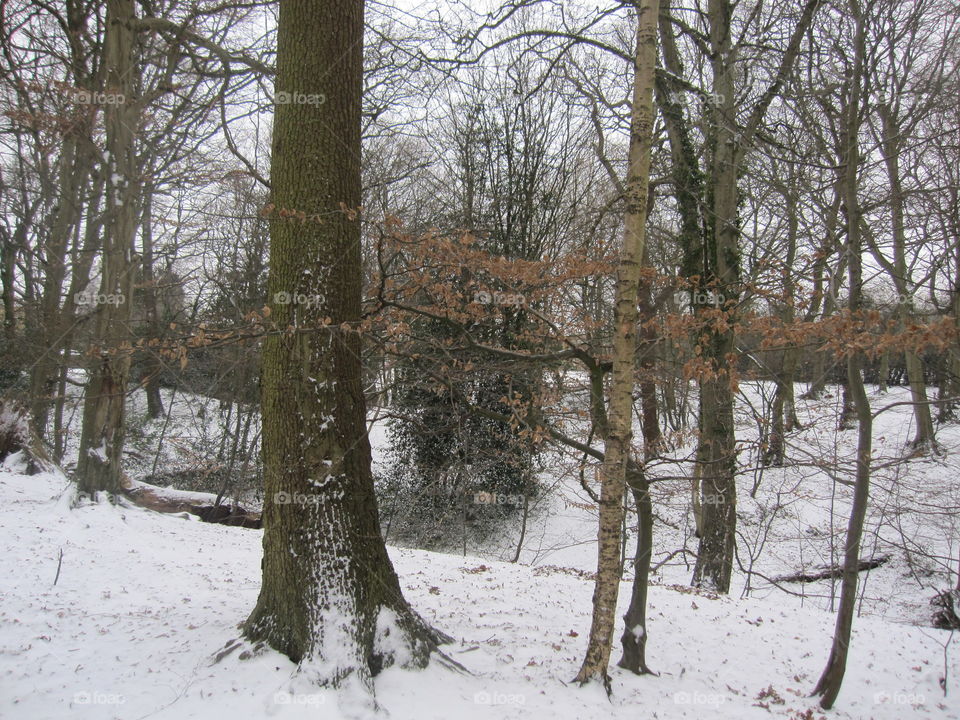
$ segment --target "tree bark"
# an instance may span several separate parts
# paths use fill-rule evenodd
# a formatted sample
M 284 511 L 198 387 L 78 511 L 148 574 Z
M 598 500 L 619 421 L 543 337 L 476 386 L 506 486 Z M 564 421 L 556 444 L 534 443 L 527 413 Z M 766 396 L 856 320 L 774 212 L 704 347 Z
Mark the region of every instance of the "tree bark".
M 718 293 L 716 306 L 696 302 L 695 310 L 707 325 L 703 333 L 702 355 L 710 363 L 709 376 L 700 381 L 699 442 L 701 446 L 701 506 L 702 530 L 692 584 L 728 593 L 732 571 L 735 534 L 736 476 L 735 433 L 731 358 L 735 357 L 734 314 L 739 298 L 738 157 L 736 135 L 736 59 L 731 36 L 733 5 L 725 0 L 712 0 L 709 4 L 710 39 L 713 74 L 713 98 L 710 111 L 708 148 L 709 168 L 707 190 L 712 212 L 708 219 L 702 294 Z
M 664 66 L 670 76 L 658 80 L 658 98 L 670 143 L 684 254 L 681 270 L 701 298 L 715 291 L 723 309 L 696 307 L 697 314 L 707 322 L 701 351 L 708 364 L 709 377 L 700 380 L 699 440 L 693 483 L 700 479 L 700 491 L 710 504 L 700 508 L 700 551 L 693 582 L 726 591 L 732 570 L 735 526 L 735 430 L 733 422 L 733 392 L 729 364 L 735 356 L 734 328 L 739 292 L 738 168 L 770 105 L 791 71 L 803 37 L 820 2 L 807 0 L 771 84 L 753 108 L 744 127 L 738 127 L 735 74 L 738 59 L 731 44 L 733 4 L 726 0 L 711 0 L 708 6 L 710 57 L 714 81 L 707 117 L 706 171 L 701 171 L 689 128 L 674 94 L 680 86 L 671 77 L 683 78 L 683 70 L 673 34 L 669 7 L 660 15 Z
M 72 273 L 71 282 L 64 305 L 61 322 L 67 329 L 59 340 L 65 350 L 60 370 L 59 386 L 55 403 L 53 448 L 54 446 L 54 461 L 60 463 L 66 450 L 67 439 L 64 418 L 67 400 L 66 391 L 66 379 L 73 362 L 72 351 L 74 344 L 74 337 L 78 334 L 76 319 L 77 302 L 76 297 L 80 290 L 88 284 L 92 265 L 100 247 L 105 214 L 100 211 L 105 192 L 105 174 L 95 169 L 91 192 L 87 203 L 88 217 L 85 226 L 82 247 L 75 247 L 72 256 Z
M 872 442 L 872 416 L 862 377 L 863 357 L 858 353 L 850 353 L 847 358 L 847 383 L 858 423 L 858 443 L 853 501 L 847 527 L 841 595 L 831 652 L 825 668 L 813 692 L 821 697 L 820 704 L 825 710 L 832 707 L 840 690 L 845 672 L 857 594 L 860 547 L 869 496 Z M 856 23 L 854 58 L 845 118 L 844 201 L 847 216 L 849 303 L 851 313 L 856 313 L 861 307 L 862 283 L 862 266 L 860 228 L 861 213 L 858 195 L 858 176 L 860 157 L 858 142 L 863 95 L 861 86 L 864 68 L 865 44 L 865 21 L 858 0 L 849 0 L 851 14 Z
M 794 383 L 798 357 L 798 349 L 791 345 L 782 350 L 779 373 L 775 379 L 776 387 L 771 413 L 771 429 L 768 442 L 768 448 L 763 457 L 764 465 L 781 466 L 785 459 L 785 434 L 800 426 L 796 413 Z M 781 274 L 783 285 L 783 301 L 778 313 L 784 326 L 791 326 L 796 320 L 794 269 L 797 249 L 799 216 L 797 204 L 797 170 L 794 163 L 788 163 L 788 183 L 784 190 L 785 207 L 787 226 L 786 253 Z
M 380 533 L 361 379 L 359 322 L 361 297 L 360 206 L 360 143 L 363 37 L 363 0 L 341 0 L 326 4 L 322 13 L 309 0 L 281 0 L 279 8 L 275 119 L 271 173 L 270 264 L 268 287 L 272 320 L 286 332 L 267 336 L 263 344 L 261 386 L 265 488 L 262 585 L 258 601 L 243 629 L 248 640 L 265 642 L 298 663 L 301 674 L 316 684 L 357 687 L 372 705 L 372 677 L 388 664 L 425 665 L 433 648 L 446 637 L 427 627 L 406 602 Z
M 648 634 L 646 623 L 646 607 L 650 568 L 653 550 L 653 509 L 647 480 L 642 468 L 628 468 L 626 476 L 627 484 L 637 510 L 637 542 L 634 560 L 634 575 L 629 606 L 624 616 L 625 628 L 621 640 L 623 653 L 617 665 L 638 674 L 646 674 L 651 672 L 646 663 L 645 651 Z M 656 316 L 651 278 L 645 275 L 640 282 L 638 303 L 640 330 L 642 340 L 639 352 L 641 409 L 644 465 L 660 450 L 662 439 L 655 379 L 657 359 L 657 334 L 652 322 Z M 650 270 L 649 246 L 644 246 L 643 267 Z M 652 204 L 648 201 L 645 211 L 649 217 Z
M 904 224 L 904 196 L 899 157 L 902 134 L 889 104 L 880 104 L 878 108 L 881 117 L 884 137 L 882 145 L 890 190 L 890 206 L 892 223 L 894 260 L 891 274 L 898 294 L 897 314 L 901 330 L 910 321 L 913 305 L 906 258 L 906 236 Z M 915 351 L 905 350 L 904 356 L 916 427 L 916 433 L 912 444 L 916 448 L 935 449 L 934 427 L 930 405 L 928 401 L 922 361 Z
M 608 670 L 621 572 L 620 563 L 621 530 L 624 517 L 624 495 L 628 460 L 631 451 L 634 385 L 636 362 L 638 311 L 637 306 L 646 236 L 646 218 L 653 125 L 653 92 L 657 47 L 658 0 L 641 0 L 637 7 L 636 53 L 627 179 L 625 184 L 626 204 L 623 242 L 618 267 L 609 407 L 606 431 L 604 435 L 605 449 L 601 472 L 600 510 L 598 542 L 598 568 L 593 597 L 593 614 L 586 655 L 575 680 L 582 684 L 595 679 L 601 679 L 609 694 L 610 688 Z
M 147 335 L 155 338 L 160 336 L 162 331 L 158 317 L 156 280 L 154 270 L 154 261 L 152 211 L 153 187 L 148 185 L 144 190 L 142 220 L 142 289 Z M 146 357 L 143 383 L 147 401 L 147 414 L 149 418 L 156 419 L 164 415 L 159 378 L 162 367 L 158 356 L 154 350 L 148 348 Z
M 132 28 L 135 17 L 133 0 L 109 0 L 107 7 L 105 43 L 106 93 L 116 94 L 119 101 L 106 104 L 104 111 L 106 138 L 106 219 L 101 266 L 100 296 L 96 305 L 94 345 L 90 352 L 92 360 L 85 392 L 80 445 L 76 472 L 80 493 L 91 495 L 102 490 L 114 495 L 121 491 L 120 470 L 124 439 L 125 399 L 130 362 L 130 336 L 128 331 L 133 284 L 132 248 L 136 225 L 136 200 L 139 187 L 136 158 L 135 131 L 138 125 L 137 105 L 134 101 L 134 66 L 135 36 Z
M 641 470 L 627 472 L 627 483 L 636 503 L 638 518 L 638 533 L 632 589 L 630 603 L 624 617 L 624 629 L 621 639 L 623 653 L 618 665 L 637 674 L 646 674 L 651 672 L 646 662 L 645 652 L 648 635 L 646 620 L 647 600 L 650 570 L 653 551 L 653 508 L 649 490 L 649 483 Z
M 646 616 L 649 576 L 653 551 L 653 507 L 649 491 L 650 486 L 642 469 L 627 470 L 627 484 L 637 508 L 637 542 L 634 563 L 634 575 L 630 603 L 624 617 L 625 628 L 620 640 L 623 652 L 618 666 L 638 674 L 646 674 L 651 672 L 646 663 L 645 651 L 648 638 Z M 641 371 L 640 392 L 644 448 L 643 455 L 645 463 L 659 451 L 662 441 L 655 382 L 653 376 L 655 370 L 657 338 L 653 326 L 647 323 L 655 317 L 656 310 L 652 303 L 651 282 L 643 281 L 641 286 L 639 308 L 641 314 L 642 338 L 640 363 Z M 648 253 L 644 252 L 644 266 L 649 267 Z

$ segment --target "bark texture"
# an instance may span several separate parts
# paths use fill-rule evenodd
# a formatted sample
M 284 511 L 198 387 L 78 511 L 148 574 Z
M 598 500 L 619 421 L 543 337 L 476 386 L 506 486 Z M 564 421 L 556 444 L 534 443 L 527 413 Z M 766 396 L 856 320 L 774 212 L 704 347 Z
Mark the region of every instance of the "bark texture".
M 80 492 L 89 495 L 102 491 L 115 495 L 121 491 L 121 464 L 124 440 L 125 399 L 130 363 L 130 344 L 129 323 L 133 286 L 132 251 L 137 219 L 136 213 L 138 188 L 135 136 L 138 111 L 134 96 L 135 65 L 134 0 L 109 0 L 107 4 L 105 44 L 106 93 L 116 96 L 117 101 L 104 105 L 104 120 L 106 135 L 106 201 L 100 287 L 96 311 L 89 377 L 85 390 L 81 436 L 76 473 Z
M 265 488 L 262 586 L 258 601 L 244 628 L 249 640 L 263 641 L 300 664 L 301 675 L 318 684 L 355 686 L 370 697 L 373 676 L 390 663 L 423 666 L 442 636 L 425 625 L 406 603 L 381 535 L 370 464 L 371 460 L 361 379 L 361 341 L 355 326 L 360 317 L 361 271 L 359 218 L 363 0 L 341 0 L 325 4 L 323 13 L 309 0 L 280 0 L 272 172 L 270 273 L 268 284 L 273 319 L 279 331 L 264 339 L 261 384 Z
M 872 440 L 872 416 L 862 377 L 863 359 L 861 353 L 850 353 L 847 358 L 847 384 L 858 424 L 858 443 L 853 501 L 847 529 L 840 601 L 831 651 L 825 668 L 814 690 L 821 698 L 820 704 L 825 710 L 832 707 L 840 690 L 845 672 L 857 595 L 858 573 L 860 566 L 860 549 L 869 496 Z M 843 169 L 844 204 L 847 218 L 850 299 L 848 304 L 852 313 L 860 310 L 862 297 L 861 218 L 857 176 L 860 163 L 858 140 L 861 119 L 862 89 L 865 49 L 865 21 L 858 0 L 850 0 L 850 12 L 856 23 L 853 66 L 844 121 L 846 154 Z
M 598 543 L 598 568 L 593 597 L 593 613 L 587 652 L 575 680 L 581 684 L 596 679 L 602 679 L 609 693 L 608 669 L 621 573 L 620 560 L 627 466 L 630 458 L 632 434 L 633 399 L 638 331 L 638 299 L 646 235 L 645 229 L 653 123 L 653 88 L 656 64 L 658 0 L 644 0 L 638 4 L 635 68 L 627 180 L 625 187 L 626 210 L 623 243 L 618 266 L 611 380 L 606 428 L 604 458 L 601 469 L 600 509 Z

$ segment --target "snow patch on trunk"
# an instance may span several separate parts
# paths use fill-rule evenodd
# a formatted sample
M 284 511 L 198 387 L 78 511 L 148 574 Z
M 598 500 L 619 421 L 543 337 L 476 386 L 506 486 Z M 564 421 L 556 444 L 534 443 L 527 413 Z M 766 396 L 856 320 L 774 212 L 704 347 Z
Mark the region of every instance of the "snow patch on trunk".
M 374 653 L 382 657 L 384 666 L 396 665 L 402 667 L 411 667 L 416 660 L 406 633 L 400 625 L 398 614 L 392 609 L 382 605 L 378 614 L 374 642 Z

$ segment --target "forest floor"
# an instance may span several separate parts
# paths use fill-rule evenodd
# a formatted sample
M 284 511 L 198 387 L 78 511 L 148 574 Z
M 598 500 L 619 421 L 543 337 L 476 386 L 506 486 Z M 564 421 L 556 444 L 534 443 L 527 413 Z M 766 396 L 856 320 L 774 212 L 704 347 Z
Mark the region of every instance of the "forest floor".
M 594 561 L 590 514 L 569 501 L 578 488 L 563 486 L 551 505 L 568 513 L 544 512 L 530 528 L 530 548 L 517 565 L 475 555 L 454 555 L 390 547 L 407 598 L 427 620 L 457 639 L 445 651 L 471 672 L 462 676 L 433 663 L 423 672 L 388 669 L 375 680 L 378 703 L 395 720 L 510 718 L 565 720 L 663 718 L 821 718 L 886 720 L 960 718 L 960 641 L 950 645 L 951 633 L 919 625 L 926 596 L 947 577 L 934 565 L 925 574 L 896 547 L 924 542 L 942 555 L 953 546 L 941 525 L 944 517 L 898 513 L 899 534 L 891 536 L 878 521 L 870 548 L 896 554 L 891 562 L 870 573 L 861 616 L 856 619 L 846 679 L 835 710 L 822 714 L 809 695 L 826 660 L 835 617 L 828 610 L 829 582 L 790 587 L 797 595 L 753 583 L 747 598 L 743 572 L 729 598 L 691 591 L 682 561 L 662 567 L 650 592 L 648 663 L 659 675 L 638 677 L 612 667 L 613 694 L 609 702 L 600 687 L 571 685 L 585 649 L 592 587 L 588 572 Z M 70 484 L 59 472 L 25 476 L 20 458 L 12 456 L 0 470 L 0 718 L 15 720 L 140 718 L 303 718 L 335 720 L 357 716 L 333 691 L 307 688 L 291 680 L 295 668 L 286 658 L 271 652 L 242 661 L 235 652 L 216 664 L 211 659 L 232 639 L 257 599 L 262 531 L 203 523 L 190 515 L 163 515 L 135 507 L 88 504 L 70 510 Z M 804 488 L 780 499 L 790 512 L 769 512 L 771 522 L 755 516 L 799 469 L 769 471 L 752 507 L 747 485 L 741 553 L 749 554 L 750 538 L 766 529 L 767 545 L 757 565 L 774 574 L 824 561 L 824 529 L 844 525 L 843 492 L 827 492 L 809 472 Z M 898 473 L 932 492 L 956 484 L 960 454 L 946 442 L 943 456 Z M 657 557 L 688 541 L 681 517 L 670 510 L 672 496 L 680 513 L 682 492 L 663 490 Z M 903 428 L 895 418 L 878 428 L 878 453 L 902 447 Z M 812 454 L 823 426 L 810 425 L 804 442 Z M 881 475 L 876 506 L 891 508 Z M 626 581 L 621 588 L 621 616 L 631 589 Z

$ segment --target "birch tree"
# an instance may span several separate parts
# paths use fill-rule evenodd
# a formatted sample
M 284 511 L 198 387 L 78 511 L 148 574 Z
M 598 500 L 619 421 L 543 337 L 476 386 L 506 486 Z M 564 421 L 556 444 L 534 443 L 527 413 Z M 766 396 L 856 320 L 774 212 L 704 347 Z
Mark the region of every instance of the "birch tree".
M 601 472 L 598 544 L 598 566 L 593 597 L 593 612 L 587 652 L 575 681 L 582 684 L 600 678 L 609 692 L 610 686 L 607 674 L 621 573 L 620 552 L 626 476 L 632 441 L 633 392 L 636 362 L 639 288 L 646 236 L 645 227 L 654 114 L 653 91 L 656 64 L 658 0 L 642 0 L 637 7 L 636 53 L 626 189 L 626 210 L 623 239 L 617 273 L 611 382 L 608 401 L 608 415 L 604 437 L 605 449 Z M 643 626 L 627 629 L 634 634 L 644 632 Z

